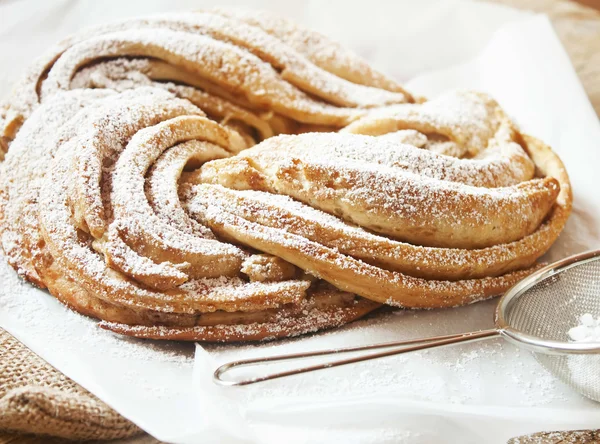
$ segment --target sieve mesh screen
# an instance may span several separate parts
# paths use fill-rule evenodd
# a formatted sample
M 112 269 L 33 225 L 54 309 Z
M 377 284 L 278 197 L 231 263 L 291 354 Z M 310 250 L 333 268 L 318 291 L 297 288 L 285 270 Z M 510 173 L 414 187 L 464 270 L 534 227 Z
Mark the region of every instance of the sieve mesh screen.
M 568 330 L 579 324 L 579 319 L 583 314 L 590 313 L 596 318 L 600 317 L 600 257 L 596 257 L 586 262 L 575 263 L 559 271 L 554 275 L 543 280 L 524 291 L 506 306 L 505 318 L 508 325 L 517 331 L 547 340 L 569 342 Z M 535 352 L 536 359 L 557 377 L 583 394 L 600 402 L 600 354 L 557 355 Z

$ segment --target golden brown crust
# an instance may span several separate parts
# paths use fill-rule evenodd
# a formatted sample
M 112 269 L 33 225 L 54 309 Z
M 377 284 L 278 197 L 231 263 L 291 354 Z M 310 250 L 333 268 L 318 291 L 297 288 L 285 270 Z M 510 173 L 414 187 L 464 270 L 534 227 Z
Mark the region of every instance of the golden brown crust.
M 535 231 L 554 203 L 559 191 L 559 183 L 553 178 L 533 179 L 534 165 L 517 141 L 517 131 L 495 101 L 480 93 L 454 92 L 422 105 L 399 105 L 374 112 L 344 130 L 351 133 L 358 132 L 376 133 L 379 124 L 391 131 L 410 130 L 425 139 L 421 150 L 384 137 L 372 137 L 341 134 L 307 134 L 299 136 L 278 136 L 245 151 L 239 156 L 213 161 L 202 168 L 198 180 L 240 190 L 251 189 L 286 195 L 372 231 L 416 245 L 453 248 L 478 249 L 516 241 Z M 438 140 L 431 133 L 451 139 L 444 144 L 465 147 L 464 152 L 474 156 L 467 159 L 453 158 L 436 153 L 427 144 Z
M 339 127 L 364 114 L 351 108 L 358 106 L 375 106 L 412 101 L 412 97 L 397 84 L 378 73 L 347 51 L 338 51 L 339 46 L 321 37 L 315 46 L 308 41 L 300 47 L 284 32 L 277 36 L 271 27 L 268 32 L 240 17 L 228 17 L 222 13 L 201 11 L 194 13 L 168 14 L 161 16 L 132 19 L 91 28 L 64 40 L 36 61 L 17 85 L 0 113 L 0 135 L 12 141 L 20 127 L 42 100 L 59 90 L 68 89 L 77 69 L 106 57 L 146 56 L 156 58 L 179 69 L 173 70 L 157 64 L 147 73 L 158 80 L 183 81 L 234 103 L 256 109 L 279 112 L 293 119 L 314 124 L 330 124 Z M 314 100 L 312 95 L 346 106 L 339 107 Z M 328 54 L 326 61 L 318 57 L 305 58 L 306 53 Z M 350 81 L 340 76 L 344 72 L 352 73 Z M 356 63 L 353 68 L 348 67 L 348 61 Z M 222 69 L 236 65 L 236 70 Z M 377 87 L 386 84 L 386 90 Z
M 381 306 L 370 300 L 361 298 L 347 307 L 333 307 L 321 309 L 314 309 L 306 314 L 296 317 L 278 319 L 273 322 L 259 322 L 250 324 L 202 326 L 187 327 L 147 326 L 136 326 L 107 322 L 100 322 L 100 327 L 117 333 L 140 338 L 163 340 L 170 340 L 216 342 L 258 341 L 290 337 L 314 332 L 325 329 L 337 327 L 361 318 Z
M 218 341 L 258 340 L 297 335 L 347 323 L 377 308 L 381 303 L 418 308 L 450 307 L 497 295 L 535 268 L 535 260 L 548 249 L 560 232 L 572 207 L 570 185 L 559 159 L 539 141 L 521 135 L 495 101 L 482 93 L 466 92 L 450 94 L 430 102 L 415 99 L 401 87 L 335 43 L 286 21 L 266 15 L 219 10 L 132 20 L 93 29 L 66 40 L 35 64 L 0 111 L 0 156 L 7 152 L 0 176 L 0 243 L 11 265 L 25 278 L 45 288 L 73 310 L 103 320 L 102 327 L 127 335 L 159 339 Z
M 390 183 L 375 179 L 367 186 L 348 179 L 349 175 L 340 168 L 349 157 L 386 166 L 396 165 L 401 161 L 389 152 L 378 158 L 366 149 L 381 150 L 389 146 L 376 138 L 368 139 L 368 143 L 351 137 L 340 139 L 338 135 L 307 135 L 272 139 L 235 157 L 209 162 L 194 176 L 188 176 L 188 183 L 203 182 L 226 185 L 230 190 L 214 185 L 188 185 L 188 209 L 220 235 L 280 257 L 340 288 L 377 301 L 409 307 L 438 307 L 459 305 L 502 293 L 531 271 L 535 260 L 547 251 L 561 231 L 571 210 L 572 198 L 569 179 L 559 158 L 546 146 L 539 141 L 508 128 L 512 136 L 506 141 L 531 157 L 538 177 L 514 186 L 531 207 L 525 207 L 513 196 L 507 200 L 512 207 L 504 212 L 500 203 L 480 207 L 479 212 L 492 227 L 501 224 L 520 230 L 510 237 L 481 240 L 481 231 L 472 224 L 450 223 L 449 228 L 463 230 L 465 237 L 451 236 L 455 248 L 431 248 L 427 238 L 409 238 L 410 243 L 404 243 L 362 230 L 335 217 L 340 216 L 362 227 L 388 235 L 395 233 L 381 229 L 382 225 L 395 218 L 400 209 L 394 203 L 407 200 L 406 194 L 399 194 L 382 202 L 378 201 L 379 208 L 361 205 L 362 200 L 370 205 L 381 187 L 389 189 Z M 441 213 L 426 198 L 436 197 L 444 203 L 462 200 L 463 210 L 458 205 L 445 211 L 465 212 L 468 207 L 482 204 L 469 195 L 470 189 L 456 185 L 461 197 L 433 196 L 428 191 L 411 204 L 416 207 L 414 227 L 424 227 L 428 218 L 439 218 Z M 420 171 L 421 166 L 412 164 L 405 167 L 428 175 L 458 182 L 478 179 L 446 170 Z M 542 185 L 549 192 L 540 200 L 525 189 Z M 498 139 L 490 139 L 477 148 L 479 157 L 485 159 L 487 146 L 498 143 Z M 338 202 L 327 194 L 340 188 L 348 191 Z M 493 192 L 506 193 L 505 189 L 485 188 L 477 191 L 480 196 Z M 406 229 L 413 221 L 389 225 L 400 228 L 406 240 Z M 365 171 L 363 163 L 346 163 L 358 173 Z M 308 174 L 305 165 L 320 165 L 318 174 Z M 269 193 L 287 194 L 301 201 L 304 205 Z M 431 229 L 443 241 L 449 238 L 448 232 Z M 409 185 L 424 183 L 420 177 L 410 176 Z M 421 116 L 431 130 L 436 119 Z M 469 132 L 455 126 L 453 130 L 463 137 Z M 357 146 L 366 152 L 362 157 L 355 153 Z M 440 187 L 448 187 L 448 183 L 437 178 Z M 414 155 L 411 147 L 403 156 Z M 315 146 L 315 154 L 308 150 L 307 146 Z M 291 173 L 296 171 L 302 165 L 302 174 Z M 407 186 L 400 188 L 405 193 Z
M 146 310 L 134 310 L 108 303 L 92 296 L 72 281 L 59 274 L 54 281 L 53 292 L 65 305 L 84 315 L 103 320 L 99 325 L 103 328 L 124 335 L 148 339 L 215 342 L 257 341 L 296 336 L 324 329 L 337 327 L 358 319 L 380 307 L 378 303 L 362 298 L 356 298 L 350 294 L 340 292 L 332 287 L 318 286 L 302 304 L 248 313 L 237 313 L 217 312 L 194 315 L 155 312 Z
M 209 11 L 223 16 L 237 19 L 256 27 L 279 39 L 306 57 L 316 65 L 327 71 L 351 82 L 364 85 L 402 93 L 413 101 L 411 94 L 391 79 L 383 74 L 376 71 L 365 61 L 352 52 L 321 34 L 311 30 L 303 28 L 299 25 L 283 17 L 277 16 L 265 11 L 251 11 L 220 7 Z
M 264 312 L 277 314 L 291 327 L 290 334 L 301 331 L 283 315 L 306 304 L 306 292 L 317 284 L 288 262 L 265 255 L 256 255 L 215 238 L 211 230 L 189 217 L 178 200 L 178 179 L 206 161 L 229 155 L 280 132 L 295 132 L 304 129 L 336 129 L 365 113 L 359 109 L 411 99 L 400 87 L 383 90 L 369 84 L 379 75 L 370 69 L 348 81 L 325 68 L 337 66 L 334 58 L 323 68 L 287 46 L 285 42 L 241 20 L 207 12 L 140 19 L 98 27 L 66 40 L 36 63 L 1 110 L 2 156 L 11 147 L 0 186 L 1 243 L 9 261 L 19 273 L 82 313 L 112 321 L 146 325 L 167 320 L 171 326 L 184 327 L 194 318 L 223 313 L 240 321 Z M 305 329 L 338 324 L 353 316 L 342 316 Z M 106 56 L 124 56 L 109 61 Z
M 457 281 L 429 280 L 414 277 L 368 264 L 300 236 L 289 233 L 284 229 L 273 229 L 245 219 L 230 211 L 228 207 L 217 204 L 208 196 L 215 196 L 219 191 L 215 185 L 201 185 L 194 188 L 190 211 L 199 215 L 206 224 L 217 233 L 281 258 L 345 291 L 352 292 L 375 301 L 403 307 L 416 308 L 433 308 L 452 307 L 467 304 L 499 295 L 535 269 L 510 272 L 501 276 Z

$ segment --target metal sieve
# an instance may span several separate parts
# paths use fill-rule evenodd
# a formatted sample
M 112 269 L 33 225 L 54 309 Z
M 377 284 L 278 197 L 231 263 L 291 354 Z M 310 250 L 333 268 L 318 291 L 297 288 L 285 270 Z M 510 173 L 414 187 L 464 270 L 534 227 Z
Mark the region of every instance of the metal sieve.
M 531 351 L 539 362 L 558 378 L 582 394 L 596 401 L 600 401 L 600 343 L 569 342 L 568 329 L 577 325 L 580 317 L 588 312 L 596 318 L 600 317 L 600 249 L 572 256 L 541 269 L 516 284 L 500 299 L 495 314 L 495 328 L 473 332 L 411 340 L 274 356 L 229 362 L 217 368 L 214 374 L 214 383 L 227 386 L 239 386 L 332 367 L 419 350 L 501 336 L 516 345 Z M 377 350 L 389 349 L 374 353 L 367 353 L 345 359 L 287 370 L 247 379 L 223 379 L 224 375 L 233 369 L 285 361 L 353 352 Z

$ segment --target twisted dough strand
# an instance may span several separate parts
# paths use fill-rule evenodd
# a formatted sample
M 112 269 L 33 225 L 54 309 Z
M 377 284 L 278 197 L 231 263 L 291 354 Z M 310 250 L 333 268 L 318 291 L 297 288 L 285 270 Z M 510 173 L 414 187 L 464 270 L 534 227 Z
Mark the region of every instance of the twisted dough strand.
M 226 11 L 214 12 L 200 12 L 190 14 L 173 14 L 128 20 L 95 27 L 67 39 L 57 45 L 33 64 L 21 81 L 17 83 L 9 100 L 4 104 L 0 117 L 2 152 L 6 151 L 10 142 L 14 137 L 25 120 L 44 98 L 41 92 L 45 90 L 47 95 L 59 88 L 68 89 L 74 72 L 69 73 L 69 69 L 54 69 L 56 64 L 69 66 L 73 69 L 92 62 L 100 55 L 117 54 L 139 56 L 138 49 L 148 54 L 157 51 L 176 63 L 181 62 L 186 66 L 192 66 L 196 55 L 186 53 L 186 46 L 181 45 L 170 52 L 168 47 L 156 46 L 151 37 L 149 45 L 142 42 L 144 34 L 171 35 L 174 31 L 178 37 L 190 44 L 202 44 L 188 48 L 216 47 L 225 49 L 239 60 L 251 62 L 247 68 L 258 69 L 272 79 L 278 77 L 268 69 L 269 61 L 262 62 L 250 49 L 274 62 L 278 70 L 295 60 L 294 66 L 302 66 L 299 72 L 292 69 L 284 70 L 291 80 L 310 89 L 311 93 L 327 97 L 337 102 L 354 103 L 373 104 L 372 99 L 395 102 L 412 101 L 412 97 L 398 85 L 372 69 L 362 60 L 321 36 L 294 26 L 293 32 L 285 31 L 273 37 L 273 27 L 266 32 L 255 24 L 250 25 L 238 17 L 227 17 Z M 279 85 L 286 93 L 296 97 L 309 108 L 310 112 L 290 109 L 289 104 L 278 102 L 289 113 L 308 118 L 313 123 L 323 123 L 336 120 L 342 123 L 361 114 L 349 110 L 336 112 L 334 107 L 323 107 L 316 101 L 305 100 L 301 91 L 287 86 L 283 78 Z M 128 44 L 132 53 L 125 54 L 109 42 L 118 43 L 119 36 L 132 36 Z M 82 60 L 61 61 L 63 54 L 78 45 Z M 178 75 L 187 79 L 191 77 L 210 88 L 202 78 L 179 71 Z M 142 38 L 139 42 L 143 48 L 137 48 L 131 28 L 139 31 Z M 219 52 L 212 53 L 212 60 L 218 64 L 224 62 L 228 65 L 235 60 L 219 61 Z M 99 45 L 97 54 L 85 50 L 91 43 Z M 271 101 L 277 97 L 263 94 L 254 98 Z M 45 78 L 53 71 L 54 81 L 45 86 Z M 211 93 L 217 92 L 235 100 L 231 94 L 212 88 Z M 330 115 L 324 113 L 322 122 L 318 116 L 319 109 L 329 111 Z M 288 21 L 280 20 L 280 24 L 291 29 Z M 383 83 L 389 92 L 377 89 Z M 233 85 L 225 84 L 225 89 L 230 91 Z M 227 75 L 226 71 L 216 70 L 222 75 Z M 330 53 L 324 58 L 317 55 Z M 194 70 L 202 69 L 202 63 Z M 252 94 L 252 90 L 246 90 L 246 94 Z M 240 81 L 229 77 L 234 83 Z M 180 57 L 186 54 L 191 58 Z
M 286 195 L 375 232 L 418 245 L 470 249 L 487 247 L 516 241 L 534 232 L 553 205 L 559 192 L 559 184 L 555 178 L 531 179 L 533 165 L 523 150 L 515 141 L 516 134 L 505 117 L 496 124 L 497 116 L 502 114 L 495 102 L 470 93 L 454 93 L 423 105 L 396 106 L 390 119 L 401 122 L 392 129 L 414 125 L 416 130 L 443 133 L 462 145 L 468 144 L 468 152 L 480 152 L 477 159 L 449 159 L 443 155 L 393 143 L 373 137 L 333 135 L 304 135 L 271 139 L 234 157 L 215 161 L 203 167 L 198 180 L 237 189 L 256 189 Z M 448 104 L 462 111 L 458 123 L 447 110 Z M 515 185 L 502 188 L 492 188 L 506 184 L 506 179 Z M 460 105 L 472 100 L 470 108 Z M 488 145 L 493 154 L 483 151 Z M 469 110 L 475 115 L 469 120 Z M 444 118 L 444 113 L 449 113 L 451 117 Z M 470 123 L 462 125 L 461 119 Z M 516 217 L 519 223 L 511 223 Z
M 102 328 L 144 338 L 219 341 L 256 340 L 301 334 L 350 322 L 386 303 L 404 307 L 427 308 L 460 305 L 499 294 L 536 267 L 535 261 L 553 244 L 569 215 L 572 199 L 569 180 L 559 159 L 541 141 L 522 135 L 495 101 L 482 93 L 455 92 L 418 105 L 404 89 L 348 51 L 320 35 L 268 14 L 218 10 L 135 19 L 97 27 L 65 40 L 34 64 L 0 111 L 0 156 L 7 152 L 0 174 L 0 243 L 11 265 L 24 277 L 45 288 L 71 308 L 102 320 Z
M 421 149 L 404 145 L 401 149 L 387 138 L 329 134 L 311 134 L 273 138 L 234 157 L 210 162 L 189 178 L 186 193 L 189 211 L 221 235 L 281 257 L 338 287 L 378 301 L 412 307 L 429 307 L 457 305 L 502 292 L 530 271 L 524 270 L 548 250 L 562 229 L 570 212 L 572 199 L 569 179 L 559 158 L 537 139 L 519 135 L 495 104 L 491 110 L 493 117 L 502 116 L 500 126 L 490 118 L 492 130 L 482 127 L 472 130 L 475 119 L 465 119 L 465 107 L 460 107 L 467 125 L 440 118 L 436 107 L 451 102 L 453 94 L 424 105 L 406 105 L 374 112 L 375 115 L 391 113 L 384 126 L 390 131 L 413 129 L 414 114 L 422 115 L 415 125 L 420 130 L 441 133 L 460 144 L 472 143 L 476 146 L 463 147 L 464 153 L 476 153 L 477 159 L 450 159 L 433 153 L 424 155 Z M 527 180 L 511 187 L 519 196 L 508 194 L 505 188 L 494 188 L 493 174 L 485 174 L 483 179 L 471 174 L 484 172 L 492 165 L 505 165 L 509 172 L 513 161 L 522 164 L 511 171 L 523 171 Z M 453 93 L 463 101 L 465 97 L 477 103 L 494 103 L 480 94 Z M 482 218 L 478 224 L 467 224 L 468 219 L 456 219 L 454 211 L 463 216 L 474 210 Z M 398 201 L 412 203 L 405 219 L 398 219 Z M 491 206 L 480 199 L 493 197 L 498 192 L 506 199 L 506 210 L 498 199 Z M 381 119 L 367 117 L 351 126 L 363 129 Z M 486 237 L 488 232 L 477 230 L 488 223 L 503 237 Z M 458 193 L 441 197 L 427 189 L 427 185 Z M 390 178 L 406 177 L 401 184 L 382 180 L 382 170 Z M 541 178 L 530 178 L 529 163 L 534 164 Z M 395 236 L 399 232 L 409 242 L 399 242 L 379 234 Z M 465 205 L 431 211 L 437 205 L 450 203 Z M 199 182 L 224 185 L 232 190 L 212 185 L 192 185 Z M 364 180 L 360 175 L 366 170 L 374 180 Z M 289 195 L 303 204 L 271 194 Z M 381 191 L 394 195 L 376 200 Z M 452 218 L 439 217 L 452 210 Z M 433 237 L 440 245 L 429 246 Z M 514 229 L 508 236 L 504 226 Z M 440 224 L 446 224 L 446 231 L 440 230 Z M 487 133 L 492 139 L 481 138 Z

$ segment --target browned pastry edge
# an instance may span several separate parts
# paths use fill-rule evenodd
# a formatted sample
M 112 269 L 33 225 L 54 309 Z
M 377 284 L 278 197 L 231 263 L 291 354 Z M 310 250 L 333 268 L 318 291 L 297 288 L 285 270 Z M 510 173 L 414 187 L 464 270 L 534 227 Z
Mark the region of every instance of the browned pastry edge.
M 476 297 L 485 297 L 492 296 L 504 290 L 509 285 L 521 276 L 529 271 L 520 271 L 520 266 L 516 273 L 505 275 L 498 278 L 489 278 L 483 279 L 479 282 L 474 282 L 474 286 L 469 283 L 465 284 L 442 280 L 440 282 L 444 288 L 429 288 L 431 283 L 432 285 L 437 284 L 432 281 L 407 279 L 407 285 L 403 286 L 397 284 L 404 278 L 400 275 L 391 275 L 399 279 L 390 279 L 390 273 L 386 273 L 385 268 L 372 270 L 368 269 L 367 275 L 371 275 L 370 271 L 374 272 L 373 276 L 376 278 L 368 282 L 360 269 L 347 271 L 340 268 L 340 280 L 336 277 L 331 266 L 329 258 L 324 261 L 318 261 L 313 252 L 301 251 L 294 251 L 290 248 L 284 252 L 277 251 L 273 253 L 271 250 L 277 246 L 266 248 L 250 243 L 250 246 L 263 250 L 287 259 L 293 264 L 300 265 L 296 262 L 304 260 L 306 266 L 299 267 L 334 283 L 338 288 L 345 289 L 335 294 L 342 294 L 344 290 L 359 294 L 369 298 L 393 304 L 404 305 L 406 300 L 412 297 L 421 297 L 425 296 L 425 302 L 414 303 L 414 306 L 429 306 L 433 307 L 442 306 L 458 303 L 465 303 L 474 301 Z M 131 307 L 124 307 L 120 305 L 121 301 L 114 300 L 109 302 L 98 300 L 99 292 L 92 290 L 87 291 L 78 285 L 79 280 L 75 278 L 75 283 L 70 279 L 63 276 L 59 276 L 53 285 L 49 285 L 50 289 L 52 293 L 62 293 L 58 298 L 78 311 L 101 318 L 107 321 L 123 323 L 118 321 L 128 319 L 132 322 L 123 322 L 128 325 L 136 325 L 136 327 L 128 327 L 128 329 L 145 329 L 141 325 L 151 325 L 150 328 L 167 329 L 171 331 L 174 329 L 180 330 L 193 329 L 218 329 L 225 328 L 220 325 L 213 327 L 217 323 L 208 325 L 200 322 L 200 326 L 192 327 L 189 325 L 196 325 L 192 320 L 199 309 L 198 307 L 187 307 L 187 316 L 180 313 L 173 313 L 173 306 L 168 304 L 173 304 L 178 301 L 172 300 L 168 300 L 166 302 L 157 296 L 157 302 L 163 303 L 164 313 L 158 314 L 154 314 L 152 306 L 145 306 L 143 309 L 141 304 L 131 304 Z M 314 329 L 317 324 L 326 323 L 323 325 L 343 323 L 348 316 L 353 317 L 344 311 L 351 310 L 343 298 L 335 304 L 331 304 L 325 310 L 317 304 L 309 307 L 311 310 L 316 307 L 314 315 L 307 314 L 310 310 L 304 312 L 300 315 L 296 312 L 283 310 L 279 311 L 280 306 L 276 310 L 278 315 L 274 318 L 268 318 L 269 322 L 265 321 L 263 324 L 256 322 L 256 326 L 260 331 L 256 333 L 249 327 L 250 323 L 249 318 L 245 318 L 245 324 L 242 328 L 238 325 L 234 327 L 232 322 L 223 322 L 230 325 L 226 329 L 233 330 L 232 337 L 239 335 L 251 337 L 256 334 L 263 336 L 267 330 L 273 332 L 277 337 L 278 332 L 281 328 L 281 324 L 288 324 L 289 329 L 281 333 L 281 335 L 287 336 L 289 331 L 293 333 L 296 329 L 302 330 L 305 329 Z M 106 45 L 99 44 L 105 40 L 113 42 L 117 47 L 110 49 L 115 51 L 114 55 L 120 55 L 122 51 L 129 53 L 118 46 L 123 42 L 123 36 L 127 34 L 127 41 L 133 48 L 137 48 L 137 44 L 146 42 L 144 40 L 140 43 L 136 39 L 140 36 L 130 36 L 125 30 L 122 34 L 103 37 L 90 43 L 82 53 L 79 53 L 75 50 L 70 50 L 62 54 L 59 61 L 62 63 L 56 63 L 55 70 L 50 71 L 47 81 L 47 87 L 45 92 L 49 95 L 56 89 L 68 88 L 73 77 L 71 74 L 78 70 L 85 55 L 89 53 L 93 56 L 100 55 L 100 56 L 113 54 L 110 50 L 108 53 L 103 52 Z M 523 147 L 529 151 L 531 157 L 537 157 L 540 161 L 538 167 L 540 175 L 546 175 L 544 170 L 548 170 L 552 177 L 552 171 L 556 168 L 560 169 L 560 174 L 564 173 L 563 181 L 568 185 L 567 190 L 561 190 L 561 195 L 563 199 L 559 199 L 551 213 L 546 219 L 546 223 L 552 224 L 555 231 L 551 230 L 547 238 L 558 235 L 563 226 L 570 211 L 571 200 L 570 187 L 566 174 L 562 165 L 557 158 L 555 163 L 550 157 L 554 155 L 549 149 L 536 152 L 537 148 L 535 139 L 531 139 L 532 147 Z M 269 70 L 269 64 L 267 60 L 263 60 L 259 57 L 255 60 L 250 55 L 246 55 L 242 49 L 231 47 L 230 52 L 240 57 L 240 60 L 246 60 L 244 57 L 254 60 L 260 72 L 273 77 L 278 85 L 281 83 L 282 92 L 290 92 L 291 97 L 299 97 L 305 99 L 310 102 L 311 96 L 303 96 L 300 92 L 295 95 L 291 93 L 296 90 L 288 88 L 286 83 L 278 81 L 278 77 Z M 163 32 L 164 41 L 158 42 L 164 45 L 163 51 L 175 57 L 171 52 L 179 54 L 179 47 L 172 47 L 173 43 L 169 37 L 175 37 L 175 31 L 171 32 Z M 143 37 L 148 38 L 150 42 L 147 51 L 147 55 L 153 56 L 154 43 L 152 32 L 148 31 L 143 33 Z M 215 54 L 220 57 L 219 48 L 229 45 L 216 41 L 211 44 Z M 237 237 L 233 234 L 229 232 L 224 232 L 223 235 L 228 238 L 235 237 L 239 242 L 244 243 L 243 234 L 237 233 Z M 209 41 L 204 36 L 191 37 L 186 35 L 184 41 L 191 39 L 200 43 Z M 352 101 L 353 93 L 347 98 L 343 98 L 334 100 L 334 105 L 338 102 Z M 275 297 L 282 294 L 282 290 L 278 287 L 270 296 Z M 215 306 L 211 302 L 207 311 L 216 310 Z M 104 296 L 114 294 L 114 290 L 108 290 Z M 81 263 L 75 255 L 73 264 Z M 47 241 L 49 231 L 46 229 L 44 235 Z M 340 306 L 343 313 L 336 317 L 335 313 L 340 311 Z M 256 92 L 254 88 L 249 88 L 251 95 Z M 52 203 L 62 203 L 61 199 L 57 199 Z M 330 94 L 329 90 L 321 92 L 325 95 Z M 197 62 L 195 52 L 191 58 Z M 428 289 L 432 291 L 428 294 L 422 294 Z M 361 97 L 359 93 L 356 101 L 360 102 Z M 260 327 L 264 325 L 271 325 L 271 328 Z M 233 310 L 237 312 L 240 307 L 234 307 Z M 383 105 L 388 103 L 386 98 L 382 103 Z M 209 21 L 203 24 L 210 27 Z M 211 334 L 204 332 L 207 336 L 211 338 Z M 285 99 L 289 95 L 284 95 L 281 100 Z M 544 244 L 545 249 L 550 246 L 550 241 L 547 246 Z M 60 251 L 61 247 L 56 247 L 55 250 Z M 203 44 L 199 47 L 204 48 L 207 44 Z M 227 213 L 229 212 L 226 208 L 223 212 Z M 334 106 L 333 114 L 337 110 Z M 260 243 L 260 239 L 253 241 Z M 529 139 L 525 138 L 526 142 L 529 143 Z M 232 295 L 228 290 L 226 294 Z M 258 319 L 267 319 L 261 318 L 259 313 Z M 368 96 L 367 101 L 372 100 Z M 122 185 L 120 189 L 126 189 Z M 306 322 L 300 322 L 303 318 Z M 310 319 L 310 325 L 306 320 Z M 75 243 L 79 240 L 74 238 Z M 277 61 L 275 67 L 279 66 Z M 226 221 L 226 223 L 231 224 L 231 222 Z M 534 225 L 538 225 L 538 220 Z M 142 283 L 148 285 L 146 281 Z M 72 288 L 67 287 L 72 284 Z M 233 79 L 237 82 L 238 78 Z M 214 224 L 219 225 L 218 221 Z M 138 237 L 134 234 L 133 238 Z M 133 276 L 135 279 L 139 276 Z M 181 283 L 178 280 L 176 284 Z M 270 322 L 275 320 L 279 322 Z M 355 89 L 358 91 L 362 88 Z M 69 190 L 65 189 L 65 193 Z M 136 319 L 140 321 L 136 323 Z M 241 334 L 239 330 L 243 330 Z M 96 50 L 99 51 L 96 55 Z M 206 53 L 210 55 L 213 53 Z M 286 105 L 283 107 L 287 109 Z M 462 285 L 460 289 L 458 287 Z
M 141 338 L 163 340 L 218 342 L 257 341 L 297 336 L 343 325 L 358 319 L 380 307 L 381 305 L 367 299 L 361 298 L 356 300 L 353 306 L 345 308 L 336 307 L 325 309 L 317 309 L 299 317 L 283 318 L 276 322 L 241 325 L 200 326 L 183 328 L 160 326 L 137 326 L 103 321 L 99 323 L 99 327 L 121 334 Z
M 195 316 L 154 312 L 150 310 L 136 310 L 111 304 L 93 296 L 66 277 L 56 275 L 50 293 L 73 311 L 102 321 L 97 325 L 105 329 L 129 336 L 162 340 L 217 342 L 256 341 L 287 337 L 310 333 L 323 329 L 337 327 L 360 318 L 380 307 L 381 304 L 356 296 L 350 306 L 331 305 L 322 307 L 312 307 L 307 310 L 287 310 L 284 306 L 280 311 L 270 310 L 275 313 L 274 321 L 261 323 L 257 322 L 245 324 L 224 324 L 197 326 L 151 325 L 158 323 L 164 324 L 190 321 Z M 334 288 L 326 288 L 314 291 L 326 296 L 340 292 Z

